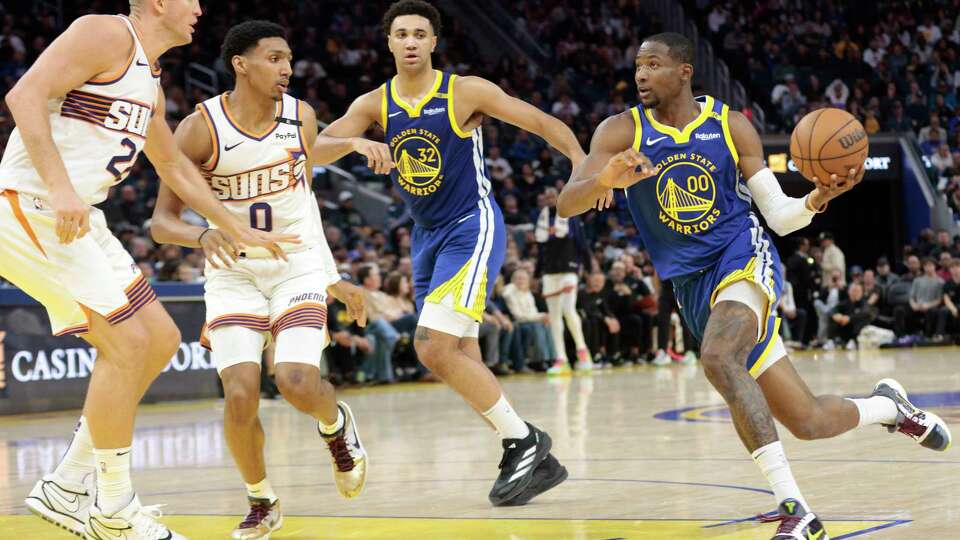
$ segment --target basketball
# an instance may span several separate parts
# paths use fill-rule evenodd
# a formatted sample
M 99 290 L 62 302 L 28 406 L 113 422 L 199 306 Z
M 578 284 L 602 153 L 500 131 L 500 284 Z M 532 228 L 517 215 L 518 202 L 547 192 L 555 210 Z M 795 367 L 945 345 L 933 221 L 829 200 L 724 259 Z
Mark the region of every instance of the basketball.
M 833 174 L 842 177 L 848 176 L 850 169 L 857 169 L 863 165 L 868 154 L 869 142 L 864 126 L 852 115 L 845 110 L 834 108 L 823 108 L 812 112 L 803 117 L 793 130 L 790 141 L 790 155 L 798 171 L 811 182 L 815 176 L 823 183 Z

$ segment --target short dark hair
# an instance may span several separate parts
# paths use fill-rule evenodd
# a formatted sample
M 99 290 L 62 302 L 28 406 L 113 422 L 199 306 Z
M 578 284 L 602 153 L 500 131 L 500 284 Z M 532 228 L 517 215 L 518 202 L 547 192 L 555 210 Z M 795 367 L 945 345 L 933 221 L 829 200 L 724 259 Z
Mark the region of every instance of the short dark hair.
M 271 21 L 259 20 L 249 20 L 231 27 L 224 38 L 221 48 L 221 57 L 229 74 L 234 77 L 237 77 L 232 64 L 233 56 L 242 55 L 256 47 L 260 39 L 275 37 L 287 39 L 286 30 L 280 25 Z
M 383 292 L 391 296 L 398 296 L 400 293 L 400 282 L 407 277 L 404 274 L 398 271 L 391 271 L 386 277 L 383 284 Z
M 383 16 L 382 23 L 382 29 L 385 35 L 389 35 L 393 20 L 398 17 L 406 15 L 417 15 L 426 18 L 430 23 L 434 33 L 438 37 L 441 33 L 442 27 L 441 16 L 436 7 L 426 1 L 420 0 L 399 0 L 391 5 Z
M 936 266 L 937 263 L 936 263 L 935 259 L 929 256 L 926 256 L 921 259 L 921 266 L 925 266 L 929 264 L 935 266 Z
M 372 263 L 362 265 L 357 272 L 357 281 L 361 284 L 371 275 L 374 269 L 379 269 L 376 265 Z
M 695 52 L 693 42 L 685 36 L 681 34 L 673 32 L 663 32 L 648 37 L 644 40 L 661 43 L 667 46 L 670 57 L 681 63 L 694 64 L 694 56 Z

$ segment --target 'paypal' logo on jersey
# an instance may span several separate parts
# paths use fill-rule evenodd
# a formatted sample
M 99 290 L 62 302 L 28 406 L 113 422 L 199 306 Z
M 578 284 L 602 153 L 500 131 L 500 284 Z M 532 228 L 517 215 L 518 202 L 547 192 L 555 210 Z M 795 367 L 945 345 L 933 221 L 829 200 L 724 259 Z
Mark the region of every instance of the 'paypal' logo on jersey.
M 696 133 L 694 137 L 698 140 L 705 141 L 721 138 L 721 133 Z

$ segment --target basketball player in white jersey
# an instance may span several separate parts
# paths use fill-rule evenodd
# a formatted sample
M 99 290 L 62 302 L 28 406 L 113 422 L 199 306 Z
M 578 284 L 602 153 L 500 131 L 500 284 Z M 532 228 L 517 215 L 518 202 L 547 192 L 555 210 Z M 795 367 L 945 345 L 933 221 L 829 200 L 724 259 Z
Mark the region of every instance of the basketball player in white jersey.
M 232 216 L 212 195 L 196 168 L 179 152 L 164 118 L 164 98 L 159 83 L 158 57 L 170 48 L 189 43 L 200 11 L 197 0 L 131 0 L 130 17 L 95 15 L 82 17 L 56 38 L 5 97 L 16 123 L 0 165 L 0 275 L 45 305 L 55 335 L 79 335 L 97 348 L 98 353 L 83 411 L 73 442 L 56 470 L 39 481 L 25 501 L 29 510 L 74 533 L 91 539 L 166 540 L 182 538 L 157 521 L 158 511 L 141 505 L 130 484 L 130 450 L 136 406 L 149 384 L 170 361 L 180 343 L 180 333 L 129 255 L 109 232 L 102 212 L 90 206 L 104 200 L 110 187 L 123 180 L 141 151 L 146 153 L 162 180 L 202 214 L 228 231 L 237 244 L 265 247 L 282 255 L 278 240 L 297 242 L 296 237 L 255 231 Z M 96 470 L 96 497 L 91 483 Z
M 367 462 L 351 410 L 344 402 L 337 403 L 333 386 L 321 377 L 319 366 L 328 337 L 325 327 L 327 291 L 343 301 L 351 314 L 365 324 L 364 298 L 359 288 L 341 280 L 323 233 L 318 205 L 310 187 L 309 153 L 317 136 L 317 122 L 313 108 L 285 93 L 291 74 L 291 52 L 282 26 L 266 21 L 247 21 L 229 29 L 222 46 L 222 59 L 237 81 L 232 91 L 205 101 L 176 130 L 177 145 L 203 170 L 214 193 L 237 218 L 249 220 L 253 227 L 298 235 L 302 243 L 288 246 L 287 261 L 272 260 L 266 250 L 247 250 L 235 261 L 230 249 L 229 233 L 190 225 L 179 218 L 184 204 L 166 187 L 160 191 L 151 230 L 156 241 L 203 248 L 208 258 L 206 289 L 206 332 L 225 393 L 225 429 L 227 442 L 247 488 L 251 511 L 233 531 L 233 539 L 265 539 L 283 523 L 278 500 L 265 474 L 264 432 L 258 417 L 261 354 L 268 339 L 275 340 L 276 383 L 285 399 L 300 411 L 314 418 L 320 435 L 331 454 L 337 488 L 346 499 L 358 496 L 365 483 Z

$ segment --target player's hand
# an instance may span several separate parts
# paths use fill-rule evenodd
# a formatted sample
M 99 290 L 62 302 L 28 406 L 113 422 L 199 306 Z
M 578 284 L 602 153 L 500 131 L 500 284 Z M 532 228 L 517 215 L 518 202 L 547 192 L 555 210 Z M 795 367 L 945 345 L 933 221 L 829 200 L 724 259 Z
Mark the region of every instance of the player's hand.
M 823 207 L 831 200 L 850 190 L 861 181 L 865 173 L 865 168 L 862 164 L 859 168 L 851 168 L 846 176 L 839 176 L 832 174 L 826 181 L 822 181 L 817 177 L 811 178 L 817 187 L 810 194 L 808 200 L 809 206 L 816 211 L 822 211 Z
M 389 146 L 383 143 L 376 142 L 363 138 L 355 137 L 351 139 L 353 151 L 365 157 L 368 165 L 376 174 L 389 174 L 391 169 L 395 167 L 390 151 Z
M 607 209 L 614 205 L 615 198 L 613 189 L 608 189 L 602 198 L 597 200 L 596 209 L 601 210 Z
M 654 167 L 648 158 L 642 153 L 630 148 L 611 157 L 597 178 L 598 183 L 609 190 L 614 189 L 625 189 L 640 181 L 653 176 L 660 171 L 660 166 Z
M 365 327 L 367 320 L 367 309 L 365 296 L 361 288 L 347 281 L 341 280 L 327 288 L 328 292 L 347 307 L 348 314 L 351 319 L 357 322 L 358 326 Z
M 76 239 L 81 238 L 90 231 L 89 218 L 90 207 L 81 199 L 71 184 L 66 187 L 52 191 L 50 195 L 50 205 L 56 217 L 56 225 L 55 230 L 61 244 L 69 244 Z
M 225 232 L 219 229 L 206 229 L 200 236 L 199 241 L 200 247 L 203 249 L 206 260 L 210 263 L 213 268 L 232 267 L 233 263 L 238 259 L 242 249 L 240 245 L 236 242 Z
M 286 261 L 287 259 L 284 249 L 278 244 L 283 243 L 298 244 L 301 242 L 299 236 L 294 234 L 285 234 L 262 231 L 245 226 L 241 226 L 234 231 L 230 231 L 230 235 L 236 239 L 234 242 L 240 246 L 259 247 L 266 249 L 271 252 L 274 258 Z

